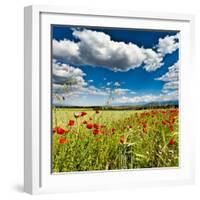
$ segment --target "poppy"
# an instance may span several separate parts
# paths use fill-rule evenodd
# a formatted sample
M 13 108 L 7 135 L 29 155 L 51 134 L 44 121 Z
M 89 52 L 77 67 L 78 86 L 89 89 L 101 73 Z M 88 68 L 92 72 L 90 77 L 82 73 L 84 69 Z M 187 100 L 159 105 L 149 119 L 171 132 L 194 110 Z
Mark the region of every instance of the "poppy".
M 84 116 L 88 114 L 85 112 L 81 112 L 81 116 Z
M 100 127 L 98 124 L 94 123 L 93 126 L 95 129 L 99 129 Z
M 85 120 L 84 119 L 83 124 L 87 124 L 87 121 Z
M 112 128 L 112 133 L 113 133 L 117 130 L 115 128 Z
M 174 125 L 175 121 L 175 118 L 172 118 L 172 122 Z
M 66 132 L 65 131 L 63 128 L 59 127 L 58 127 L 56 131 L 58 135 L 59 134 L 62 135 Z
M 61 144 L 63 144 L 68 141 L 64 138 L 60 138 L 59 143 Z
M 101 133 L 99 129 L 94 129 L 93 131 L 93 135 L 97 135 Z
M 169 145 L 173 145 L 175 143 L 173 139 L 170 139 L 169 141 Z
M 77 118 L 83 115 L 82 114 L 81 112 L 75 112 L 74 115 L 75 118 Z
M 170 125 L 169 128 L 172 133 L 174 130 L 174 129 L 172 125 Z
M 143 123 L 143 128 L 146 129 L 147 128 L 147 124 Z
M 67 125 L 71 126 L 74 126 L 75 122 L 74 120 L 69 120 L 69 124 Z
M 93 124 L 87 124 L 87 126 L 85 126 L 89 129 L 92 129 L 93 128 Z
M 125 141 L 125 138 L 123 137 L 120 138 L 120 142 L 122 145 Z
M 92 117 L 90 117 L 89 120 L 92 120 Z
M 143 132 L 146 133 L 147 133 L 147 129 L 145 128 L 143 128 Z
M 98 110 L 96 110 L 96 114 L 97 114 L 101 111 Z

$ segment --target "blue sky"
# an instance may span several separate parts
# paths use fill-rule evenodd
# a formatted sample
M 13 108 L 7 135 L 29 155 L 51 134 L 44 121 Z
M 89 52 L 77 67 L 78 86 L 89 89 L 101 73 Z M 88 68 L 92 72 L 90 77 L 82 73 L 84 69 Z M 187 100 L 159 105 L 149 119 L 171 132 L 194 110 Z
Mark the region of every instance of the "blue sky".
M 52 62 L 53 72 L 52 76 L 53 102 L 54 104 L 86 106 L 91 105 L 102 105 L 109 104 L 113 105 L 134 104 L 146 103 L 156 101 L 161 101 L 178 100 L 179 42 L 179 36 L 178 32 L 172 31 L 148 30 L 109 28 L 77 27 L 52 25 Z

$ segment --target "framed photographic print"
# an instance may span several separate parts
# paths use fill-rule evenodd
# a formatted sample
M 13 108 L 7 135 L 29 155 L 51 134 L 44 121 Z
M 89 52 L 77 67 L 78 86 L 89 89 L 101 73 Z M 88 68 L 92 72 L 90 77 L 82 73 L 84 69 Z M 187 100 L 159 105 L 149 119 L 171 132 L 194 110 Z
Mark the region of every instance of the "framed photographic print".
M 32 193 L 68 192 L 126 187 L 131 188 L 140 186 L 181 184 L 193 182 L 194 176 L 194 134 L 188 123 L 190 119 L 189 114 L 192 108 L 189 97 L 192 90 L 191 82 L 193 63 L 193 35 L 194 21 L 193 16 L 188 15 L 113 11 L 88 11 L 45 6 L 31 6 L 25 8 L 25 153 L 25 192 Z

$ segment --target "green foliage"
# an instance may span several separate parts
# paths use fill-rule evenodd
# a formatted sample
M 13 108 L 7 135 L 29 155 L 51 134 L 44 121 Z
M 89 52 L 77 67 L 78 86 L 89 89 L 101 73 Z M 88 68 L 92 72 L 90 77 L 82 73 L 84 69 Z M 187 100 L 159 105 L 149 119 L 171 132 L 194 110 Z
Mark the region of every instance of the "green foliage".
M 58 109 L 53 108 L 53 128 L 61 127 L 66 131 L 63 135 L 54 130 L 52 134 L 52 172 L 64 172 L 81 171 L 104 170 L 129 169 L 139 168 L 168 167 L 177 167 L 179 159 L 178 126 L 178 109 L 167 109 L 135 111 L 112 111 L 102 110 L 98 113 L 91 109 L 85 110 L 64 108 Z M 98 134 L 93 134 L 94 128 L 88 129 L 84 123 L 84 120 L 91 124 L 98 124 Z M 88 114 L 77 118 L 73 117 L 75 112 L 82 112 L 83 111 Z M 69 126 L 69 120 L 74 120 L 75 122 L 74 126 Z M 66 139 L 65 143 L 60 143 L 60 138 Z

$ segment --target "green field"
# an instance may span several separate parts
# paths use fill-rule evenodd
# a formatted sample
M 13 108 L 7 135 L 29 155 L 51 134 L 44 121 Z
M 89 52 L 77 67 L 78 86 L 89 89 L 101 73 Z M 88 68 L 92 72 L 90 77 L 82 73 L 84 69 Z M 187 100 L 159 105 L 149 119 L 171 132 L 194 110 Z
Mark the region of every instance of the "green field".
M 178 109 L 161 109 L 134 111 L 116 111 L 112 110 L 104 111 L 96 111 L 92 109 L 79 109 L 57 108 L 52 108 L 52 173 L 61 172 L 83 171 L 102 170 L 131 169 L 137 168 L 168 167 L 178 167 L 179 159 L 178 126 Z

